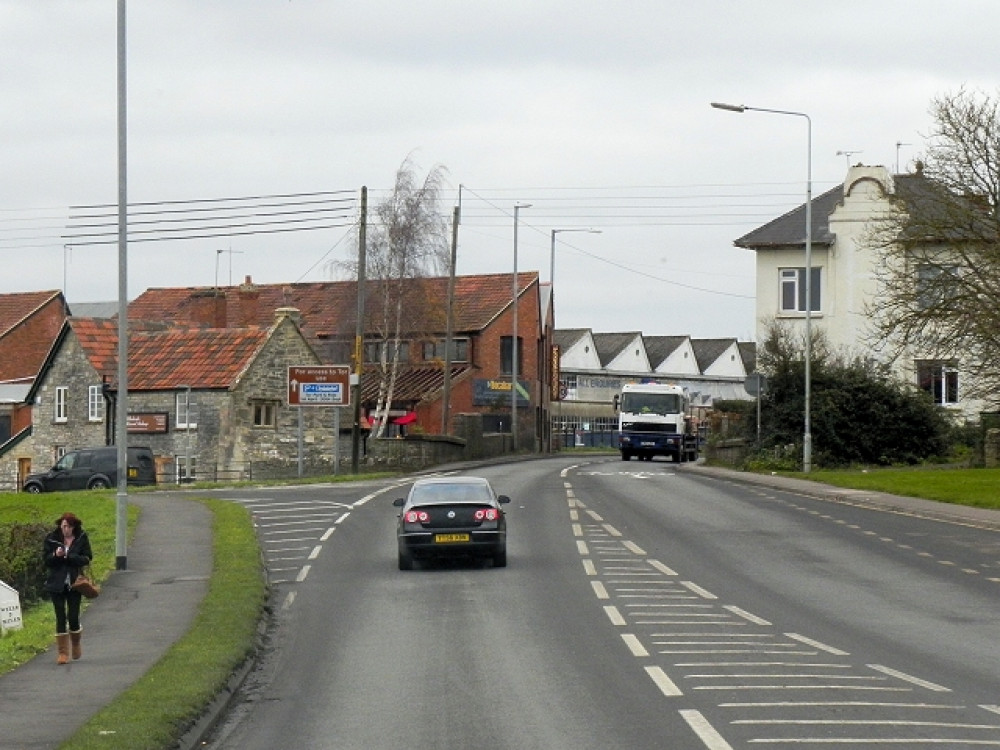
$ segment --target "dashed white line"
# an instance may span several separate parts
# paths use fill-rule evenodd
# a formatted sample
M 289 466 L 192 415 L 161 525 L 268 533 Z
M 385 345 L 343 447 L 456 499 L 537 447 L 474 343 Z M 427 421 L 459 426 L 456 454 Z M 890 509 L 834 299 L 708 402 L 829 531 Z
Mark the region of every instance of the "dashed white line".
M 884 674 L 889 675 L 918 686 L 937 692 L 951 692 L 951 689 L 916 677 L 884 666 L 875 664 L 869 664 L 868 667 Z
M 785 636 L 802 643 L 834 655 L 843 656 L 848 656 L 850 652 L 847 652 L 795 633 L 786 633 Z
M 638 637 L 633 634 L 622 634 L 622 639 L 626 644 L 633 656 L 640 658 L 644 658 L 649 656 L 647 649 L 643 646 Z
M 665 697 L 675 697 L 683 695 L 682 691 L 678 687 L 667 675 L 662 668 L 655 666 L 648 666 L 644 669 Z
M 602 582 L 598 581 L 592 581 L 591 584 L 594 591 L 598 599 L 606 600 L 610 598 L 609 594 L 606 588 Z
M 305 565 L 300 571 L 296 578 L 296 582 L 303 582 L 308 575 L 311 569 L 311 565 Z
M 725 740 L 704 717 L 699 711 L 688 709 L 679 711 L 681 716 L 688 724 L 694 732 L 702 741 L 709 750 L 732 750 L 732 746 L 728 744 Z
M 322 550 L 322 546 L 317 544 L 310 553 L 307 559 L 314 560 L 318 557 Z
M 617 626 L 626 626 L 626 621 L 616 606 L 608 605 L 603 608 L 613 624 Z

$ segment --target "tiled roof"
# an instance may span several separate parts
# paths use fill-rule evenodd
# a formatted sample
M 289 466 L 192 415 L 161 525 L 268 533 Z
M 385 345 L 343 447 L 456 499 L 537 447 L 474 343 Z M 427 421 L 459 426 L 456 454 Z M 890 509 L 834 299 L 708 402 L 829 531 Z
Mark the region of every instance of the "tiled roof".
M 582 338 L 590 333 L 590 328 L 580 328 L 578 329 L 556 329 L 553 334 L 554 342 L 560 347 L 561 351 L 565 352 L 574 345 Z
M 0 337 L 4 336 L 13 328 L 54 298 L 60 296 L 60 291 L 46 291 L 19 293 L 0 294 Z
M 233 385 L 267 339 L 268 331 L 259 327 L 226 329 L 182 328 L 163 330 L 129 330 L 129 390 L 176 389 L 180 384 L 200 389 L 227 388 Z M 111 384 L 117 384 L 117 359 L 118 333 L 116 321 L 96 318 L 71 318 L 69 322 L 91 364 Z
M 625 347 L 637 338 L 642 335 L 638 332 L 614 332 L 610 333 L 592 333 L 596 350 L 602 367 L 606 367 Z
M 443 367 L 418 367 L 400 368 L 393 392 L 393 403 L 398 405 L 409 403 L 415 404 L 438 393 L 443 389 L 444 379 Z M 371 373 L 362 379 L 362 402 L 374 403 L 378 396 L 379 382 L 372 368 L 367 368 L 365 373 Z M 452 366 L 452 382 L 454 383 L 466 377 L 474 368 L 467 365 Z
M 751 249 L 805 244 L 805 202 L 791 211 L 767 223 L 734 241 L 734 246 Z M 819 245 L 831 245 L 835 237 L 829 232 L 829 217 L 839 203 L 843 202 L 843 185 L 839 185 L 812 199 L 812 213 L 811 218 L 812 230 L 811 243 Z
M 723 339 L 692 339 L 691 343 L 700 372 L 704 373 L 706 369 L 712 365 L 724 352 L 736 342 L 736 339 L 730 338 Z
M 311 335 L 342 336 L 354 334 L 357 309 L 355 281 L 283 284 L 255 284 L 248 282 L 238 286 L 218 287 L 149 288 L 129 305 L 129 320 L 168 320 L 205 324 L 211 319 L 208 312 L 218 300 L 224 320 L 215 320 L 217 327 L 270 326 L 278 308 L 291 307 L 300 311 L 302 329 Z M 512 274 L 456 276 L 454 316 L 455 333 L 481 331 L 512 302 Z M 405 280 L 404 298 L 412 299 L 408 320 L 411 329 L 405 333 L 443 331 L 446 327 L 444 306 L 447 296 L 447 277 Z M 378 282 L 370 280 L 366 286 L 366 308 L 375 311 L 382 298 Z M 539 278 L 536 272 L 518 273 L 518 282 L 521 293 Z M 426 308 L 418 302 L 431 302 Z
M 658 367 L 679 347 L 689 338 L 686 336 L 643 336 L 643 341 L 647 352 L 647 356 L 651 366 L 654 370 Z

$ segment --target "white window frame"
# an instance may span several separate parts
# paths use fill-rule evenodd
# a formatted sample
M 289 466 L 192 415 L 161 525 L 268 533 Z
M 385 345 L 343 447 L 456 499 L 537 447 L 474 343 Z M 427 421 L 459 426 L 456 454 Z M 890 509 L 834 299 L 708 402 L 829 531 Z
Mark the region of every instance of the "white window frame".
M 54 422 L 59 423 L 64 423 L 68 422 L 68 386 L 56 386 L 54 400 Z
M 88 418 L 90 422 L 102 422 L 104 419 L 105 407 L 102 386 L 98 385 L 96 386 L 92 385 L 88 387 Z
M 188 458 L 186 454 L 177 454 L 175 457 L 175 479 L 178 484 L 184 483 L 187 479 L 186 475 Z M 193 454 L 190 456 L 191 474 L 191 479 L 197 477 L 197 456 Z
M 190 394 L 190 401 L 187 391 L 176 394 L 175 413 L 175 428 L 189 430 L 197 429 L 197 404 L 193 393 Z M 191 414 L 188 414 L 189 407 Z
M 780 313 L 789 314 L 805 314 L 806 310 L 805 295 L 805 279 L 806 267 L 787 267 L 779 269 L 779 296 L 778 305 Z M 811 266 L 813 281 L 812 287 L 810 290 L 812 313 L 820 313 L 822 305 L 822 268 L 818 266 Z M 790 296 L 792 301 L 791 305 L 786 304 L 786 299 Z
M 928 392 L 938 406 L 955 406 L 960 403 L 961 395 L 960 390 L 961 386 L 960 371 L 955 360 L 931 360 L 917 362 L 917 375 L 918 387 Z M 921 374 L 929 375 L 929 378 L 921 382 Z

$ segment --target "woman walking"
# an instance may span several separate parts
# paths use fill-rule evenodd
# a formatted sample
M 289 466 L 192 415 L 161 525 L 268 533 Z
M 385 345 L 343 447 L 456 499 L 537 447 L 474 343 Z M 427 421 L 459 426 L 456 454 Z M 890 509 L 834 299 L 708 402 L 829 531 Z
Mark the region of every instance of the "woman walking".
M 73 660 L 82 657 L 80 613 L 82 594 L 70 588 L 83 568 L 91 563 L 92 557 L 91 547 L 87 533 L 83 530 L 81 521 L 72 513 L 66 512 L 58 519 L 56 528 L 45 538 L 43 550 L 44 560 L 49 572 L 45 587 L 50 594 L 53 602 L 56 618 L 57 664 L 67 664 L 71 653 Z

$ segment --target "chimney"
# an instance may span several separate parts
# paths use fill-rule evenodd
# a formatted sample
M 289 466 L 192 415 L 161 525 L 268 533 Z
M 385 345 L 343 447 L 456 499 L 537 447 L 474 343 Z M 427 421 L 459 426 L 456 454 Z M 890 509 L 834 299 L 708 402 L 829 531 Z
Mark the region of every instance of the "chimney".
M 261 325 L 259 305 L 260 291 L 258 287 L 254 284 L 250 275 L 246 275 L 243 283 L 239 286 L 237 296 L 239 307 L 239 319 L 242 326 L 246 326 Z
M 293 307 L 280 307 L 275 310 L 275 323 L 279 322 L 285 318 L 290 318 L 294 322 L 296 326 L 300 326 L 301 320 L 300 309 Z
M 212 328 L 225 328 L 227 324 L 226 303 L 225 291 L 218 289 L 211 289 L 207 290 L 199 290 L 192 293 L 189 299 L 191 322 L 197 325 Z

